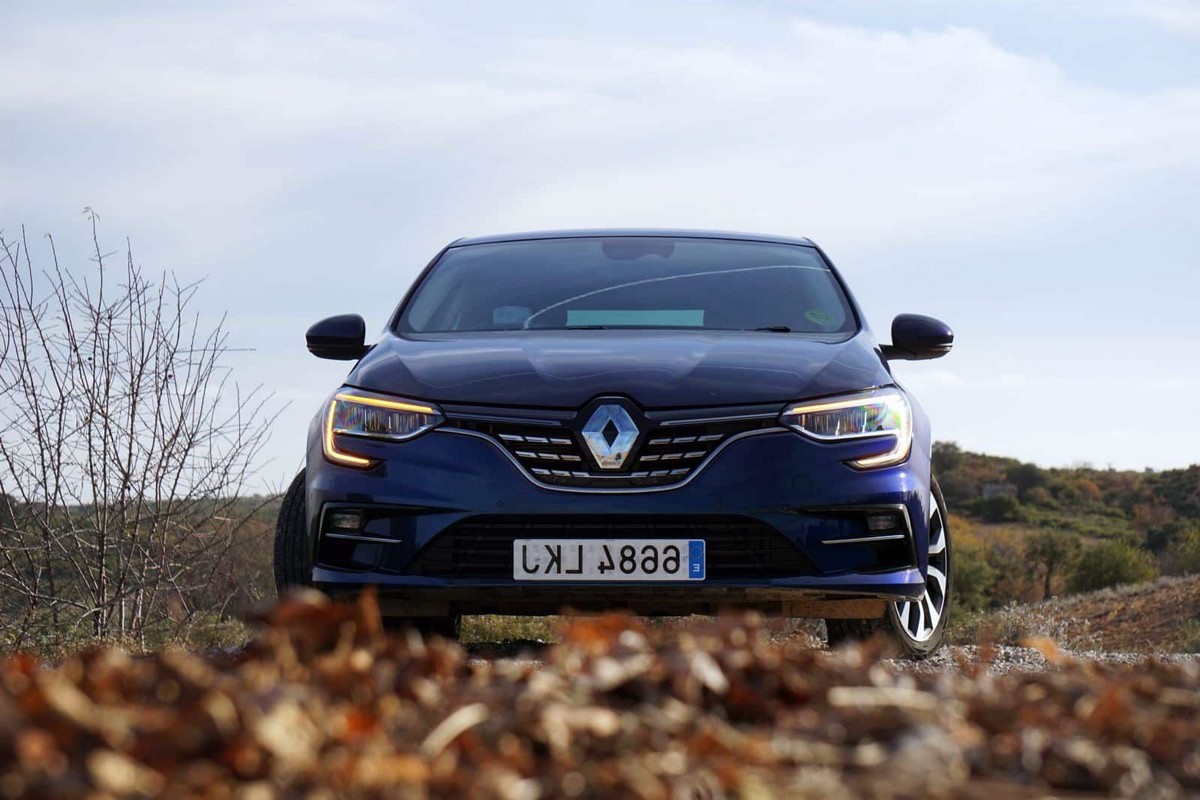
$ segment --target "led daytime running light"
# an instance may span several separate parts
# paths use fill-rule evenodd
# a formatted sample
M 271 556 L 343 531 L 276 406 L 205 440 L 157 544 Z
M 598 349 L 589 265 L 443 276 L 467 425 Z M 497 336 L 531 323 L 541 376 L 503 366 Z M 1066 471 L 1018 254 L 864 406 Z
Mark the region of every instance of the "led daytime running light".
M 895 465 L 907 459 L 911 448 L 912 432 L 912 412 L 905 395 L 897 389 L 889 388 L 852 396 L 792 405 L 781 416 L 781 421 L 804 435 L 822 442 L 831 442 L 890 437 L 895 439 L 894 446 L 885 452 L 848 462 L 857 468 L 866 469 Z
M 364 469 L 375 464 L 375 460 L 340 450 L 336 446 L 335 435 L 340 435 L 394 442 L 410 439 L 440 424 L 443 418 L 439 410 L 428 405 L 349 392 L 340 392 L 334 396 L 326 413 L 323 435 L 323 448 L 326 458 L 336 464 Z
M 335 401 L 340 400 L 362 405 L 373 406 L 393 410 L 427 414 L 440 416 L 436 410 L 430 406 L 420 405 L 399 401 L 393 401 L 380 398 L 339 393 L 335 397 Z

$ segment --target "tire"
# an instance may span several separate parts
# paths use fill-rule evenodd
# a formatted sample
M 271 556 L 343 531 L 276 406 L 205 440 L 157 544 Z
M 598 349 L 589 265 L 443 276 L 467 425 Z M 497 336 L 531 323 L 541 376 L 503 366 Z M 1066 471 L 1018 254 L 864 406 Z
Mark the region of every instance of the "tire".
M 274 574 L 277 593 L 281 595 L 290 587 L 312 585 L 312 562 L 308 543 L 305 495 L 306 483 L 306 470 L 302 469 L 292 482 L 284 495 L 276 526 L 273 557 Z
M 949 522 L 944 499 L 936 480 L 931 480 L 929 571 L 926 580 L 926 591 L 918 601 L 890 603 L 883 616 L 877 619 L 861 620 L 827 619 L 826 624 L 830 648 L 851 641 L 862 641 L 882 632 L 899 645 L 905 657 L 922 660 L 939 648 L 942 641 L 953 598 L 952 542 Z

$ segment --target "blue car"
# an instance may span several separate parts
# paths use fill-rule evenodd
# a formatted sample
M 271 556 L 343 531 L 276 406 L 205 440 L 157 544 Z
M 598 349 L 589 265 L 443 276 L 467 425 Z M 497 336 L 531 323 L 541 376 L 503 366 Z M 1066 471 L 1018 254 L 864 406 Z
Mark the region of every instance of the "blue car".
M 709 613 L 734 607 L 825 619 L 832 643 L 885 630 L 913 657 L 930 653 L 941 641 L 952 597 L 952 550 L 946 509 L 930 468 L 930 423 L 915 399 L 893 378 L 890 361 L 938 358 L 950 350 L 954 335 L 943 322 L 912 314 L 895 318 L 890 344 L 878 344 L 842 279 L 821 249 L 807 239 L 707 231 L 577 230 L 459 239 L 442 250 L 417 279 L 373 345 L 365 342 L 365 322 L 358 315 L 331 316 L 307 330 L 308 349 L 318 357 L 357 362 L 317 412 L 310 429 L 306 465 L 285 496 L 277 528 L 274 561 L 278 586 L 311 585 L 337 597 L 377 586 L 383 613 L 394 621 L 453 636 L 462 613 L 543 614 L 620 608 L 653 615 Z

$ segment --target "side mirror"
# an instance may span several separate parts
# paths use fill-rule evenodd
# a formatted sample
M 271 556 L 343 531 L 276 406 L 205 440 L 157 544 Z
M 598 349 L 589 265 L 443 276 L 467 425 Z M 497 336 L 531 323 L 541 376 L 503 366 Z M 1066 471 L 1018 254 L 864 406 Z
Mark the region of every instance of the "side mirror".
M 358 360 L 370 349 L 365 345 L 366 325 L 362 317 L 355 314 L 346 314 L 326 318 L 312 325 L 306 332 L 307 349 L 318 358 L 336 360 Z
M 951 350 L 954 337 L 952 329 L 945 323 L 930 317 L 913 314 L 900 314 L 893 320 L 891 331 L 893 344 L 881 346 L 884 357 L 890 360 L 926 360 L 942 357 Z

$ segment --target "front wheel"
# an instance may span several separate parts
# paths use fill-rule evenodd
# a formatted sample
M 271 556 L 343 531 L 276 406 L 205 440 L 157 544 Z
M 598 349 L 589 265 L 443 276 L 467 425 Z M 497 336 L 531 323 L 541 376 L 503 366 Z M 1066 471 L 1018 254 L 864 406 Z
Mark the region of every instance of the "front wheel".
M 940 488 L 934 479 L 931 483 L 931 494 L 929 502 L 929 547 L 925 591 L 917 600 L 891 602 L 882 618 L 872 620 L 826 620 L 830 647 L 848 641 L 865 639 L 879 631 L 885 632 L 899 644 L 905 655 L 911 658 L 925 658 L 939 647 L 943 639 L 952 597 L 952 551 L 949 522 Z
M 296 476 L 284 495 L 276 526 L 273 559 L 274 574 L 277 591 L 281 596 L 291 586 L 310 586 L 312 582 L 312 564 L 306 532 L 307 522 L 305 498 L 306 480 L 306 470 L 302 469 Z

